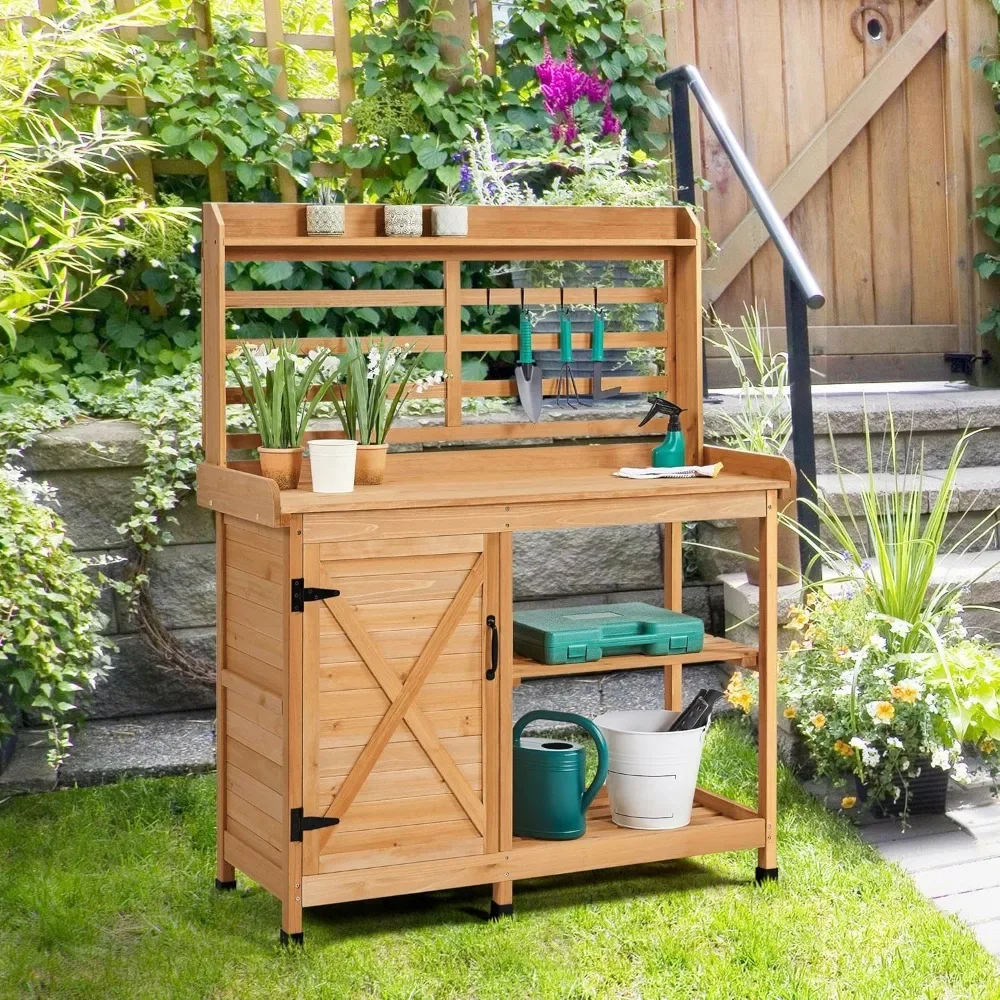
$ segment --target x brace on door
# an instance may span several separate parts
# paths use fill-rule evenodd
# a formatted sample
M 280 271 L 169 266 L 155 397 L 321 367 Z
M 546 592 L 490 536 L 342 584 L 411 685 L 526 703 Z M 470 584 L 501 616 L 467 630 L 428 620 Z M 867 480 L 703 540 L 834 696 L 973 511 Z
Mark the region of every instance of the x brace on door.
M 400 681 L 364 628 L 356 613 L 343 596 L 326 599 L 324 603 L 350 640 L 391 703 L 326 811 L 326 817 L 342 818 L 380 757 L 400 722 L 405 722 L 481 835 L 485 829 L 485 811 L 482 801 L 470 786 L 423 713 L 414 703 L 426 678 L 452 636 L 475 593 L 484 585 L 484 557 L 480 554 L 404 682 Z

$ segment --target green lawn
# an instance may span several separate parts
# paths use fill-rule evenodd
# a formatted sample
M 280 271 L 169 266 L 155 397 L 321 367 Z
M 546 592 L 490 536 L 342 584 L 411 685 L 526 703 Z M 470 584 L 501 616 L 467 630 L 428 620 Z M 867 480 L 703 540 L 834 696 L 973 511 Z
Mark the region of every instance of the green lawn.
M 518 1000 L 525 998 L 712 998 L 716 1000 L 1000 998 L 999 970 L 966 929 L 922 899 L 902 872 L 884 863 L 839 819 L 825 813 L 783 773 L 779 852 L 781 882 L 753 886 L 754 856 L 747 852 L 517 885 L 514 920 L 484 923 L 488 892 L 471 890 L 306 911 L 305 950 L 278 948 L 279 906 L 267 893 L 241 879 L 238 893 L 214 891 L 214 778 L 129 780 L 114 786 L 15 799 L 0 806 L 0 997 L 144 997 L 463 998 Z M 709 788 L 746 800 L 754 785 L 755 753 L 739 723 L 724 721 L 713 727 L 701 779 Z

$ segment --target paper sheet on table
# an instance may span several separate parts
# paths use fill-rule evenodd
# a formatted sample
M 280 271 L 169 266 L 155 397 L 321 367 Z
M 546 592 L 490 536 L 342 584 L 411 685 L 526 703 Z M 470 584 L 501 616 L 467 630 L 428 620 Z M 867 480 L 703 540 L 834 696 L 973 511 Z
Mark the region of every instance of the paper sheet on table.
M 649 467 L 645 468 L 631 468 L 625 467 L 618 470 L 614 475 L 621 478 L 638 479 L 683 478 L 694 478 L 699 477 L 716 478 L 724 466 L 722 462 L 707 466 L 684 466 L 668 468 Z

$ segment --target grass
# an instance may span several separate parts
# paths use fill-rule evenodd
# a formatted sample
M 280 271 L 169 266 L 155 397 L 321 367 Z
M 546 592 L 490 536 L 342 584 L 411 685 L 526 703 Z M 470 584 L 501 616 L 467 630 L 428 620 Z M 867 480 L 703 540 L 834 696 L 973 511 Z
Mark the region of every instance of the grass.
M 1000 997 L 999 970 L 969 931 L 922 899 L 903 872 L 883 862 L 842 820 L 826 813 L 782 772 L 779 841 L 780 882 L 757 887 L 751 883 L 756 859 L 750 852 L 524 883 L 515 888 L 516 918 L 492 925 L 482 920 L 489 898 L 484 888 L 310 910 L 305 916 L 306 949 L 278 948 L 279 904 L 243 877 L 235 894 L 214 891 L 214 781 L 212 777 L 124 781 L 114 786 L 15 799 L 0 806 L 0 997 L 188 998 L 472 998 L 476 1000 L 666 998 L 717 1000 L 920 1000 Z M 701 782 L 746 802 L 754 789 L 756 757 L 743 725 L 726 719 L 712 727 Z

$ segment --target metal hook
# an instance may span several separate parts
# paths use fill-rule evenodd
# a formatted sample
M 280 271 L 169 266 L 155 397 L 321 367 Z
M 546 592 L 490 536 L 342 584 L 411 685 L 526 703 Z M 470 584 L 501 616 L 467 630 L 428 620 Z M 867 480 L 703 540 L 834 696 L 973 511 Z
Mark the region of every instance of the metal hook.
M 525 290 L 523 286 L 520 290 L 520 306 L 522 311 L 524 311 L 525 305 Z
M 563 313 L 565 312 L 565 300 L 564 302 L 565 289 L 563 284 L 560 284 L 560 312 Z
M 487 286 L 485 292 L 486 290 L 486 311 L 487 317 L 491 317 L 491 305 L 490 301 L 491 297 L 491 290 L 489 286 Z
M 594 286 L 593 290 L 594 304 L 594 309 L 596 313 L 599 310 L 598 301 L 598 287 Z

